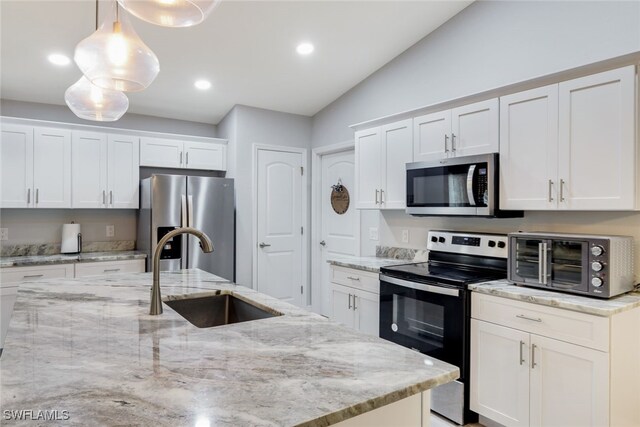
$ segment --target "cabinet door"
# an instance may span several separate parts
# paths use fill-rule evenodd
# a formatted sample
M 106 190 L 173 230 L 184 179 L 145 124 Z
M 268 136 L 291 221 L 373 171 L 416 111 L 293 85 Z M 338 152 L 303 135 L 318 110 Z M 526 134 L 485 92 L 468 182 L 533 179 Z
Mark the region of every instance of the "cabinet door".
M 35 127 L 34 132 L 34 142 L 33 161 L 35 198 L 35 208 L 71 208 L 71 132 L 67 130 Z
M 414 150 L 413 161 L 417 162 L 438 160 L 449 156 L 451 145 L 451 109 L 439 112 L 430 114 L 414 118 L 414 137 L 413 146 Z
M 348 327 L 355 328 L 355 312 L 353 309 L 353 297 L 355 290 L 351 288 L 331 283 L 331 300 L 332 310 L 331 319 Z
M 555 209 L 557 205 L 557 189 L 558 121 L 558 85 L 556 84 L 506 96 L 500 98 L 500 208 L 508 210 L 540 210 Z
M 209 143 L 205 142 L 184 142 L 185 156 L 185 166 L 189 169 L 216 170 L 222 171 L 226 170 L 226 145 L 224 144 Z
M 609 362 L 607 353 L 536 335 L 531 335 L 531 355 L 530 394 L 531 426 L 557 426 L 568 427 L 605 426 L 609 425 Z
M 581 210 L 630 210 L 635 208 L 635 188 L 637 181 L 635 174 L 635 66 L 623 68 L 560 83 L 559 88 L 559 176 L 561 187 L 560 206 L 568 209 Z
M 184 154 L 183 151 L 183 142 L 175 140 L 144 137 L 140 139 L 140 166 L 179 168 L 183 167 Z
M 356 329 L 362 332 L 379 337 L 379 303 L 380 299 L 378 294 L 364 291 L 358 291 L 354 293 L 353 301 L 353 307 L 355 314 Z
M 471 319 L 471 336 L 470 359 L 471 363 L 470 394 L 470 409 L 505 426 L 529 426 L 529 361 L 528 352 L 530 341 L 530 335 L 524 332 L 482 321 Z
M 451 145 L 451 154 L 455 156 L 462 156 L 495 153 L 499 151 L 499 103 L 497 98 L 476 103 L 456 108 L 451 111 L 452 128 Z
M 103 208 L 107 206 L 107 140 L 106 135 L 102 133 L 73 131 L 72 136 L 72 208 Z
M 135 209 L 139 208 L 139 143 L 137 137 L 117 135 L 108 135 L 108 206 L 112 208 Z
M 360 209 L 375 209 L 380 208 L 380 190 L 382 189 L 381 172 L 383 167 L 382 162 L 382 145 L 380 127 L 368 130 L 355 132 L 355 153 L 356 159 L 355 163 L 356 177 L 356 207 Z
M 1 181 L 0 208 L 24 208 L 33 206 L 34 199 L 33 188 L 33 127 L 17 125 L 2 125 L 0 137 L 0 177 Z
M 387 125 L 381 127 L 381 134 L 383 142 L 383 154 L 385 165 L 382 171 L 383 175 L 382 180 L 383 183 L 380 198 L 381 204 L 383 208 L 394 209 L 406 209 L 406 164 L 412 162 L 413 156 L 413 133 L 412 120 L 408 119 L 399 122 Z

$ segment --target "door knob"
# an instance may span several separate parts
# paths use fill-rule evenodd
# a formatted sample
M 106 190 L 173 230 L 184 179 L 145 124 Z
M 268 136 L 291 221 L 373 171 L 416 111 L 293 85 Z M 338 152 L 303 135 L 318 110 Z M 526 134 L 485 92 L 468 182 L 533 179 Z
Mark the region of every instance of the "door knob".
M 267 244 L 263 242 L 262 241 L 259 245 L 260 248 L 263 248 L 271 246 L 270 244 Z
M 326 243 L 323 239 L 320 243 L 321 246 L 326 246 Z

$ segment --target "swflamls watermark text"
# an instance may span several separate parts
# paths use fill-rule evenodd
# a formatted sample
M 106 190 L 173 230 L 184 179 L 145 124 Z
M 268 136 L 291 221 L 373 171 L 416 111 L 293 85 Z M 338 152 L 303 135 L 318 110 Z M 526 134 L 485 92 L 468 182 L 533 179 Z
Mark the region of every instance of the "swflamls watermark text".
M 70 419 L 69 411 L 65 410 L 42 410 L 22 409 L 17 410 L 3 410 L 3 420 L 16 420 L 23 421 L 27 420 L 34 421 L 32 420 L 43 421 L 64 421 Z

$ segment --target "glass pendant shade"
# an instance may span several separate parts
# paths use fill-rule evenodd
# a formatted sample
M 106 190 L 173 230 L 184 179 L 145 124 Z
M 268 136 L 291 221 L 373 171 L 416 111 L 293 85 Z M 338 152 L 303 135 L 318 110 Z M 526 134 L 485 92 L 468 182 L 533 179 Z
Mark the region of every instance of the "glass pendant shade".
M 150 23 L 167 27 L 188 27 L 196 25 L 205 20 L 220 0 L 118 0 L 122 7 L 138 18 Z
M 153 81 L 159 72 L 159 62 L 156 56 L 137 35 L 132 26 L 126 13 L 118 8 L 118 4 L 114 1 L 113 6 L 100 26 L 93 34 L 83 40 L 76 46 L 74 60 L 82 72 L 94 85 L 107 89 L 129 92 L 141 91 L 148 87 Z
M 124 115 L 129 106 L 129 101 L 126 95 L 122 92 L 101 88 L 94 85 L 84 76 L 65 91 L 65 102 L 75 115 L 83 119 L 95 121 L 115 121 Z

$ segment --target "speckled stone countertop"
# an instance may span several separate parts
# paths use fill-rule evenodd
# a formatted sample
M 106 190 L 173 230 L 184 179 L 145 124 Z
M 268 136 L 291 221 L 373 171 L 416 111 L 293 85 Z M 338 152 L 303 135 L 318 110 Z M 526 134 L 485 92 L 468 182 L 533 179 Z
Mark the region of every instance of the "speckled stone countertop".
M 70 419 L 63 425 L 133 425 L 166 426 L 203 424 L 218 426 L 324 426 L 336 423 L 451 381 L 459 376 L 458 368 L 373 336 L 366 335 L 284 302 L 231 283 L 199 270 L 161 273 L 162 292 L 165 299 L 175 299 L 184 294 L 230 292 L 284 314 L 276 317 L 199 330 L 166 305 L 161 316 L 148 316 L 151 277 L 149 273 L 125 274 L 79 279 L 50 279 L 24 284 L 19 292 L 0 364 L 0 395 L 3 410 L 21 409 L 69 411 Z
M 609 299 L 602 299 L 539 289 L 530 287 L 518 286 L 506 280 L 497 280 L 494 281 L 469 285 L 469 289 L 481 293 L 488 294 L 543 305 L 566 309 L 599 316 L 608 317 L 621 312 L 640 306 L 640 292 L 632 292 Z
M 334 256 L 327 260 L 327 262 L 333 265 L 356 269 L 366 271 L 378 273 L 382 267 L 410 263 L 411 260 L 386 258 L 370 256 L 366 257 L 348 256 Z
M 111 251 L 107 252 L 90 252 L 78 254 L 35 255 L 31 256 L 0 257 L 0 268 L 9 267 L 59 264 L 83 262 L 116 261 L 136 259 L 145 259 L 147 255 L 143 252 L 135 251 Z

